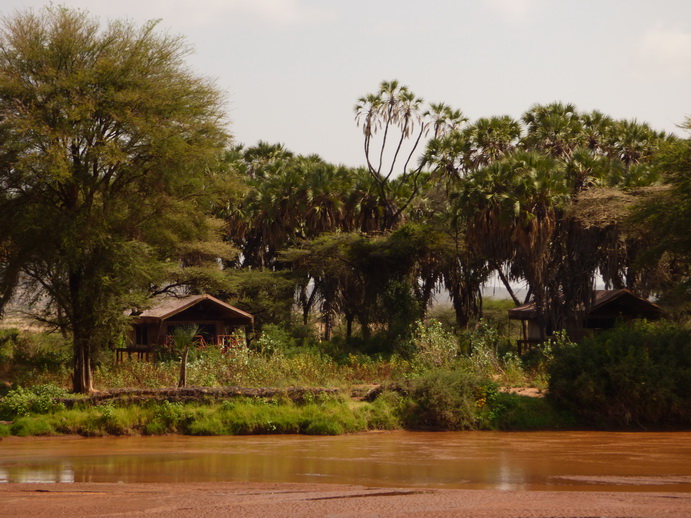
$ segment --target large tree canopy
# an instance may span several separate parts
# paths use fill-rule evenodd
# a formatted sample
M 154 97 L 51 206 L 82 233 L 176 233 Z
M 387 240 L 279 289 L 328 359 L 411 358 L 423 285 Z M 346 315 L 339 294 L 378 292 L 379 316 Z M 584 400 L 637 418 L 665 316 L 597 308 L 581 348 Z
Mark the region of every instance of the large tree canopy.
M 218 176 L 217 163 L 227 141 L 220 94 L 210 82 L 191 73 L 183 63 L 189 49 L 181 38 L 157 33 L 155 22 L 139 27 L 119 20 L 102 26 L 85 12 L 59 8 L 48 8 L 39 12 L 25 11 L 5 20 L 0 33 L 0 304 L 0 308 L 23 282 L 42 292 L 74 337 L 74 391 L 86 392 L 92 389 L 91 365 L 93 352 L 113 335 L 123 311 L 154 283 L 163 280 L 167 265 L 179 265 L 180 241 L 197 242 L 207 239 L 212 232 L 198 203 L 209 195 L 209 179 Z

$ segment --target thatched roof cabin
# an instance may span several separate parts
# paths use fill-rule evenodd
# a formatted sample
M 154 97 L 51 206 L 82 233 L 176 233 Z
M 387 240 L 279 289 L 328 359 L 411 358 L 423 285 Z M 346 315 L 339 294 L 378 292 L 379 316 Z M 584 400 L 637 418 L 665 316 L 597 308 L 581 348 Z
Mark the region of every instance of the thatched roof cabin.
M 587 329 L 594 331 L 613 328 L 618 320 L 642 319 L 655 320 L 661 317 L 662 309 L 657 305 L 639 296 L 627 289 L 618 289 L 614 290 L 595 290 L 593 303 L 588 312 L 582 316 L 581 330 L 585 333 Z M 508 310 L 508 316 L 510 320 L 518 320 L 523 321 L 523 340 L 519 340 L 519 346 L 540 343 L 551 335 L 544 336 L 537 309 L 534 303 L 529 303 Z
M 234 331 L 253 327 L 254 316 L 210 295 L 203 294 L 179 298 L 169 297 L 160 299 L 153 307 L 132 315 L 132 327 L 127 337 L 127 347 L 118 350 L 118 360 L 126 354 L 130 357 L 133 353 L 140 357 L 149 357 L 157 346 L 165 345 L 176 327 L 195 325 L 200 328 L 199 341 L 224 347 L 232 344 Z

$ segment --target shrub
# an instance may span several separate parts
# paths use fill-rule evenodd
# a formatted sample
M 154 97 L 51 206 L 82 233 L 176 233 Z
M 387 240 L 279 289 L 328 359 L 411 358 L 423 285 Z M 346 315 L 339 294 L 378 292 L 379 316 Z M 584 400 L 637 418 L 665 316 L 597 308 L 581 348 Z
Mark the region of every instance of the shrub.
M 16 340 L 14 355 L 14 362 L 18 367 L 30 370 L 49 371 L 53 371 L 71 367 L 72 353 L 71 344 L 58 334 L 36 333 L 25 333 L 20 335 Z
M 407 400 L 402 409 L 402 420 L 407 428 L 433 430 L 458 430 L 477 429 L 479 422 L 479 410 L 485 403 L 488 389 L 493 385 L 487 379 L 465 369 L 435 369 L 412 381 Z
M 289 355 L 293 351 L 314 346 L 317 342 L 314 332 L 309 326 L 299 325 L 294 325 L 289 329 L 273 324 L 264 325 L 260 336 L 253 345 L 257 351 L 266 354 L 271 354 L 275 352 L 280 351 Z
M 16 384 L 25 386 L 30 384 L 51 383 L 63 384 L 67 382 L 71 366 L 72 357 L 71 344 L 58 334 L 19 332 L 10 328 L 10 330 L 0 330 L 0 375 Z
M 153 407 L 153 414 L 150 420 L 145 427 L 145 433 L 153 435 L 180 432 L 185 433 L 187 428 L 194 418 L 191 411 L 187 409 L 181 402 L 174 402 L 164 401 L 160 403 L 152 403 Z
M 458 339 L 451 333 L 445 330 L 440 322 L 433 321 L 426 325 L 419 320 L 415 325 L 413 332 L 409 349 L 412 356 L 413 363 L 424 369 L 446 367 L 450 365 L 456 358 L 459 352 Z
M 19 337 L 19 331 L 13 328 L 11 329 L 0 329 L 0 365 L 8 364 L 13 360 L 15 347 Z
M 213 436 L 224 435 L 228 433 L 227 429 L 219 413 L 208 409 L 199 409 L 190 420 L 186 427 L 185 432 L 190 435 L 205 436 Z
M 8 392 L 6 396 L 0 399 L 0 418 L 5 419 L 12 419 L 19 417 L 27 416 L 30 414 L 46 414 L 65 408 L 62 403 L 55 402 L 56 398 L 66 397 L 67 393 L 64 389 L 51 385 L 39 385 L 26 389 L 19 387 Z
M 551 430 L 572 428 L 577 425 L 577 420 L 572 414 L 555 409 L 551 401 L 545 398 L 538 398 L 499 392 L 493 395 L 492 400 L 487 406 L 487 412 L 483 414 L 484 424 L 487 428 L 503 430 L 542 430 L 547 429 Z
M 578 413 L 589 422 L 602 426 L 659 426 L 691 424 L 691 331 L 680 326 L 667 322 L 652 323 L 636 322 L 623 325 L 573 346 L 554 349 L 554 360 L 550 369 L 549 394 L 557 404 Z
M 498 331 L 495 325 L 490 322 L 480 320 L 475 328 L 466 332 L 462 338 L 462 349 L 468 352 L 469 367 L 479 374 L 485 376 L 490 376 L 501 371 L 501 366 L 497 354 L 501 339 Z
M 511 387 L 522 386 L 526 384 L 526 376 L 521 358 L 515 353 L 511 352 L 507 352 L 501 359 L 501 369 L 498 375 L 498 379 L 502 386 Z
M 399 429 L 403 426 L 400 421 L 400 417 L 403 403 L 403 399 L 400 394 L 390 391 L 385 391 L 370 404 L 356 409 L 356 414 L 361 416 L 366 420 L 368 430 L 392 430 Z

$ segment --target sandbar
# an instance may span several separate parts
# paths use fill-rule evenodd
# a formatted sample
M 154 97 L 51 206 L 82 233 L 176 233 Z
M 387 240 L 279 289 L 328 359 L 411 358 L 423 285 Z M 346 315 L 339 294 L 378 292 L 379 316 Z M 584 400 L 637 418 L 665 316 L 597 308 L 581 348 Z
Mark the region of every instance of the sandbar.
M 155 518 L 210 517 L 253 517 L 260 518 L 297 517 L 361 518 L 408 517 L 515 518 L 583 518 L 587 517 L 646 518 L 655 517 L 686 518 L 691 516 L 691 493 L 472 490 L 442 489 L 378 488 L 352 485 L 232 482 L 206 482 L 202 483 L 116 483 L 0 484 L 0 516 L 11 518 L 113 517 L 118 516 Z

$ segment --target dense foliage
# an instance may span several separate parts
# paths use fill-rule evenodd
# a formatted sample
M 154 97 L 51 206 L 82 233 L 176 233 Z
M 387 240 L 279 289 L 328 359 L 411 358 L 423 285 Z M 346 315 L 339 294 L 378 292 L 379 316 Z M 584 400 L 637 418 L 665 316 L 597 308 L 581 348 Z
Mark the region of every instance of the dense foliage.
M 687 426 L 691 425 L 691 330 L 665 322 L 657 324 L 642 322 L 620 326 L 608 332 L 573 345 L 556 349 L 550 371 L 549 395 L 559 405 L 571 408 L 591 424 L 603 427 L 644 427 Z
M 190 251 L 190 243 L 213 239 L 213 232 L 199 201 L 215 190 L 212 177 L 226 142 L 220 95 L 213 85 L 189 73 L 182 62 L 188 49 L 180 38 L 157 34 L 154 22 L 139 28 L 127 22 L 110 22 L 105 28 L 81 11 L 52 6 L 37 13 L 29 11 L 5 20 L 0 37 L 0 214 L 0 310 L 16 290 L 33 297 L 48 322 L 71 334 L 74 346 L 74 391 L 90 392 L 93 384 L 91 367 L 98 349 L 113 341 L 122 328 L 124 309 L 140 302 L 155 284 L 171 282 L 170 260 L 182 260 Z M 219 247 L 213 254 L 214 258 L 223 253 Z
M 472 122 L 443 104 L 427 106 L 406 87 L 395 82 L 384 82 L 378 92 L 361 98 L 355 112 L 364 133 L 366 169 L 334 168 L 317 157 L 296 156 L 277 144 L 235 149 L 234 167 L 246 172 L 246 194 L 219 212 L 226 217 L 228 238 L 242 252 L 236 265 L 242 268 L 269 268 L 273 275 L 292 278 L 303 324 L 320 321 L 325 338 L 330 340 L 337 322 L 343 320 L 347 338 L 358 334 L 368 340 L 375 328 L 394 341 L 401 331 L 396 321 L 424 316 L 436 292 L 448 292 L 460 329 L 482 315 L 481 287 L 493 273 L 501 279 L 517 303 L 522 302 L 512 292 L 516 282 L 525 282 L 529 288 L 528 300 L 535 301 L 545 329 L 566 329 L 576 335 L 578 328 L 577 312 L 591 305 L 596 278 L 600 276 L 608 287 L 632 289 L 643 294 L 665 294 L 689 278 L 688 267 L 679 264 L 686 248 L 683 230 L 677 240 L 655 241 L 652 220 L 663 223 L 665 203 L 676 203 L 681 218 L 664 220 L 681 228 L 686 220 L 682 179 L 688 177 L 688 164 L 684 154 L 689 143 L 634 121 L 616 120 L 599 112 L 586 113 L 563 103 L 532 106 L 519 121 L 506 116 L 482 118 Z M 646 207 L 639 218 L 630 217 L 635 207 Z M 425 146 L 414 166 L 411 153 L 421 148 Z M 386 304 L 387 292 L 402 304 Z
M 526 384 L 529 373 L 518 368 L 510 354 L 502 358 L 497 354 L 499 336 L 488 328 L 460 338 L 444 330 L 440 323 L 417 323 L 405 356 L 376 357 L 333 350 L 334 357 L 319 351 L 310 339 L 298 341 L 283 329 L 268 326 L 256 345 L 260 350 L 239 349 L 227 356 L 212 348 L 191 348 L 187 375 L 194 386 L 185 391 L 186 403 L 176 400 L 179 390 L 170 389 L 177 381 L 179 365 L 175 356 L 158 363 L 131 361 L 118 364 L 105 360 L 97 369 L 100 390 L 115 389 L 107 399 L 108 392 L 100 392 L 92 398 L 68 396 L 65 390 L 56 386 L 65 384 L 67 371 L 60 377 L 49 371 L 34 370 L 27 389 L 17 385 L 0 398 L 0 418 L 8 421 L 0 426 L 0 434 L 39 435 L 74 433 L 85 435 L 121 435 L 179 433 L 199 435 L 278 433 L 334 434 L 375 429 L 413 429 L 430 430 L 562 428 L 573 423 L 556 412 L 544 398 L 527 398 L 499 392 L 499 385 Z M 262 395 L 265 391 L 258 389 L 255 396 L 212 398 L 210 387 L 282 387 L 270 391 L 287 393 L 297 387 L 338 387 L 337 391 L 304 388 L 300 399 Z M 26 355 L 20 357 L 9 349 L 8 355 L 20 371 L 26 370 L 20 362 L 34 361 Z M 135 386 L 151 388 L 148 399 L 125 387 Z M 11 344 L 11 349 L 21 348 L 24 343 L 17 339 Z M 460 352 L 470 347 L 472 341 L 474 352 L 468 356 Z M 196 402 L 190 402 L 190 394 L 197 394 Z
M 302 156 L 271 142 L 245 146 L 229 140 L 218 88 L 185 68 L 186 45 L 182 39 L 157 32 L 156 22 L 140 27 L 118 20 L 103 26 L 82 11 L 51 7 L 5 19 L 0 40 L 0 312 L 17 297 L 52 334 L 0 332 L 0 373 L 12 391 L 2 402 L 4 415 L 20 420 L 49 407 L 49 393 L 19 387 L 49 382 L 79 392 L 122 387 L 307 385 L 348 387 L 359 384 L 388 386 L 379 400 L 358 414 L 337 403 L 331 424 L 301 417 L 273 428 L 255 423 L 240 426 L 240 411 L 228 403 L 214 414 L 167 405 L 149 413 L 143 433 L 246 433 L 276 430 L 321 433 L 399 426 L 423 429 L 511 428 L 522 417 L 544 411 L 548 422 L 564 422 L 543 403 L 527 403 L 497 388 L 524 384 L 550 388 L 554 401 L 600 426 L 688 425 L 689 421 L 689 315 L 691 311 L 691 140 L 665 134 L 637 121 L 621 120 L 559 102 L 532 106 L 519 118 L 496 116 L 470 120 L 444 103 L 428 104 L 398 81 L 386 81 L 356 103 L 355 118 L 363 132 L 364 164 L 360 169 L 331 164 L 316 155 Z M 205 291 L 252 313 L 257 324 L 249 345 L 229 352 L 191 347 L 191 337 L 180 337 L 177 350 L 158 351 L 158 362 L 114 362 L 112 354 L 133 309 L 143 309 L 162 292 L 180 295 Z M 610 288 L 628 288 L 645 296 L 655 295 L 676 324 L 630 326 L 569 346 L 583 334 L 581 314 L 591 306 L 597 279 Z M 534 302 L 543 339 L 547 330 L 563 330 L 557 340 L 518 358 L 503 308 L 483 300 L 482 288 L 492 276 L 501 280 L 515 304 Z M 131 429 L 118 421 L 123 408 L 106 408 L 78 433 Z M 451 302 L 443 324 L 429 321 L 436 296 Z M 529 289 L 522 301 L 513 290 L 519 282 Z M 545 426 L 545 420 L 529 418 L 524 428 Z

